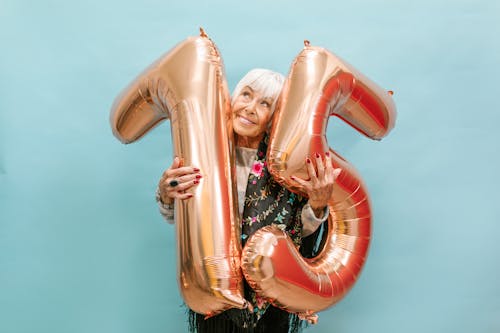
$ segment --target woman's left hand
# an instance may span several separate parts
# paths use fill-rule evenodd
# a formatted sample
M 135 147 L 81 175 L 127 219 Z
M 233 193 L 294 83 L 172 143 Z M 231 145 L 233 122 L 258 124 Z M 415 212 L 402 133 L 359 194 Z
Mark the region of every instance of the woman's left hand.
M 341 172 L 340 168 L 334 169 L 332 162 L 330 152 L 326 152 L 325 155 L 324 162 L 320 155 L 316 153 L 316 168 L 314 167 L 310 158 L 306 158 L 306 162 L 309 180 L 305 180 L 297 177 L 292 177 L 290 178 L 301 185 L 302 185 L 304 192 L 306 192 L 309 198 L 309 204 L 314 211 L 322 211 L 327 205 L 333 193 L 333 187 L 335 180 Z

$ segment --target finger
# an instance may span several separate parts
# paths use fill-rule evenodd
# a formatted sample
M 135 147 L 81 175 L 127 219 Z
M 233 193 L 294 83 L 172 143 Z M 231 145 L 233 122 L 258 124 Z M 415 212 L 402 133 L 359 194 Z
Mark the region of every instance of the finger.
M 194 185 L 198 184 L 202 177 L 199 173 L 191 173 L 186 175 L 178 177 L 172 177 L 164 178 L 160 183 L 160 189 L 163 191 L 179 191 L 187 189 Z
M 186 183 L 185 181 L 183 185 L 178 179 L 174 178 L 166 178 L 161 182 L 160 187 L 165 192 L 170 194 L 168 195 L 172 195 L 172 193 L 182 190 Z
M 325 174 L 325 167 L 321 155 L 318 153 L 315 154 L 316 159 L 317 175 L 318 179 L 320 180 L 324 180 Z
M 306 159 L 306 165 L 309 177 L 312 184 L 316 184 L 318 181 L 317 174 L 315 169 L 310 158 L 308 156 Z
M 198 168 L 189 166 L 190 167 L 180 167 L 175 169 L 167 170 L 167 177 L 170 178 L 177 178 L 186 175 L 191 174 L 198 173 L 201 171 Z
M 163 179 L 167 177 L 168 177 L 168 173 L 172 170 L 179 168 L 180 164 L 180 158 L 176 156 L 173 161 L 171 165 L 164 171 L 161 177 Z
M 180 158 L 176 156 L 174 159 L 172 164 L 170 168 L 173 169 L 180 167 Z
M 342 171 L 342 169 L 341 168 L 337 168 L 333 170 L 333 176 L 334 178 L 333 177 L 334 181 L 335 181 Z
M 297 177 L 291 176 L 291 180 L 294 181 L 303 187 L 306 191 L 306 192 L 310 191 L 311 187 L 311 186 L 310 182 L 303 179 Z
M 191 193 L 182 193 L 176 192 L 175 197 L 176 199 L 185 200 L 193 197 L 193 194 Z
M 184 183 L 189 182 L 195 180 L 199 180 L 203 177 L 198 173 L 192 173 L 194 174 L 190 174 L 175 178 L 179 183 Z
M 173 161 L 170 167 L 166 169 L 162 175 L 162 177 L 166 177 L 168 172 L 171 170 L 176 169 L 180 167 L 180 158 L 176 156 Z
M 325 152 L 325 173 L 328 182 L 333 182 L 335 178 L 334 173 L 334 169 L 332 159 L 329 151 Z
M 170 191 L 175 192 L 182 192 L 187 190 L 198 184 L 199 184 L 199 180 L 197 179 L 194 180 L 182 183 L 179 183 L 178 185 L 174 187 L 170 186 Z

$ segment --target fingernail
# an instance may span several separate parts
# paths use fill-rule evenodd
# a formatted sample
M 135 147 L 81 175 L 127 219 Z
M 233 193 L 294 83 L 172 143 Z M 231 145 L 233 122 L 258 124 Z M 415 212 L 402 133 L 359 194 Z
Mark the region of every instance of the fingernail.
M 330 155 L 330 153 L 328 152 L 329 151 L 325 152 L 325 154 L 328 158 Z
M 196 176 L 197 180 L 198 179 L 202 178 L 202 176 L 198 174 Z
M 315 157 L 317 158 L 321 158 L 320 157 L 319 153 L 315 153 Z
M 193 194 L 188 194 L 188 198 L 194 197 L 193 196 Z
M 192 169 L 196 172 L 199 172 L 201 170 L 198 168 L 194 168 Z
M 198 180 L 194 180 L 193 182 L 194 184 L 198 184 L 200 182 Z
M 289 177 L 293 180 L 297 179 L 293 176 Z
M 309 165 L 311 162 L 312 161 L 308 158 L 306 158 L 306 161 Z

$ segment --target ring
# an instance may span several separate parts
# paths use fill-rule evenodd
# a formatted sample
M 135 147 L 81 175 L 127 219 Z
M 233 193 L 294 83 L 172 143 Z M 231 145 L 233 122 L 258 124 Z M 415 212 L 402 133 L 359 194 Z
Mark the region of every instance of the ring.
M 169 182 L 169 186 L 174 187 L 175 187 L 180 184 L 179 183 L 176 179 L 174 179 Z

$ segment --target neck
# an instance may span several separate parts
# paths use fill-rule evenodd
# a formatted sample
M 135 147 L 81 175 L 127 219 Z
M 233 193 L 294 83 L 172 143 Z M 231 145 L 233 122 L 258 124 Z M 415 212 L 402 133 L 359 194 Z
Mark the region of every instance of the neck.
M 258 149 L 260 141 L 261 141 L 264 135 L 265 134 L 262 134 L 256 137 L 248 137 L 236 135 L 236 146 L 246 148 Z

